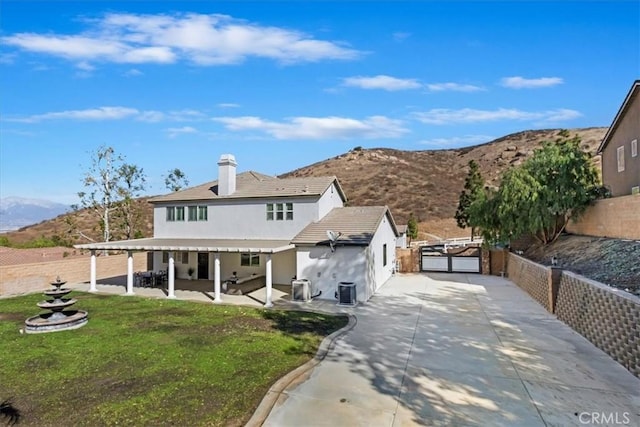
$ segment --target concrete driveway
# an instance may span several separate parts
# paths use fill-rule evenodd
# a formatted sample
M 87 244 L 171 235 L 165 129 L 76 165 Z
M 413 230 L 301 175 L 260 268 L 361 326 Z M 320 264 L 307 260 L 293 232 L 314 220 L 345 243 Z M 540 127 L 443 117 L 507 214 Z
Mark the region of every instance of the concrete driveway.
M 509 281 L 497 277 L 466 274 L 396 275 L 367 303 L 354 308 L 337 307 L 335 303 L 314 301 L 312 307 L 332 311 L 350 312 L 358 318 L 356 326 L 340 338 L 324 360 L 310 372 L 305 380 L 284 390 L 263 425 L 277 427 L 296 426 L 569 426 L 640 425 L 640 381 L 609 357 L 549 313 Z

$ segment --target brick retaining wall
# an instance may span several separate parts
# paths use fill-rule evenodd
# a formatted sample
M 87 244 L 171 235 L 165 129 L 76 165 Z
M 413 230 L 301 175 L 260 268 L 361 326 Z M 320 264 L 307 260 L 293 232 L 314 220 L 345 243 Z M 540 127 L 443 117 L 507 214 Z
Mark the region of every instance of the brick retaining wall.
M 57 276 L 69 283 L 81 283 L 90 281 L 90 258 L 88 257 L 68 259 L 56 261 L 27 264 L 0 266 L 0 296 L 15 295 L 42 291 L 50 288 L 50 282 L 55 280 Z M 127 255 L 97 256 L 96 269 L 98 279 L 123 275 L 127 273 Z M 133 256 L 134 266 L 134 271 L 143 271 L 147 269 L 147 257 L 146 252 L 134 252 Z
M 564 270 L 561 278 L 556 309 L 557 317 L 613 358 L 640 379 L 640 298 L 622 291 Z
M 524 290 L 550 312 L 555 313 L 557 317 L 596 346 L 602 350 L 640 379 L 640 298 L 628 293 L 564 270 L 542 266 L 512 253 L 508 255 L 508 276 L 511 281 Z
M 528 260 L 512 253 L 509 253 L 507 265 L 507 275 L 509 279 L 521 288 L 550 312 L 553 312 L 553 308 L 550 304 L 549 283 L 549 278 L 551 269 Z

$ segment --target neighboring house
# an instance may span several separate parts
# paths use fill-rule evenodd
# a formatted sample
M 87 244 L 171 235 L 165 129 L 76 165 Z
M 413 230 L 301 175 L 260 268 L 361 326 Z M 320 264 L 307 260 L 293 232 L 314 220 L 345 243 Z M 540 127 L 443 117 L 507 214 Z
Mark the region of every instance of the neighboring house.
M 640 137 L 640 80 L 636 80 L 631 88 L 598 149 L 598 153 L 602 154 L 602 183 L 610 189 L 613 197 L 627 195 L 640 192 L 640 156 L 638 152 L 638 141 Z
M 154 238 L 77 245 L 76 248 L 91 249 L 91 288 L 95 289 L 96 250 L 128 250 L 131 258 L 131 251 L 153 251 L 153 271 L 168 270 L 168 297 L 174 297 L 175 276 L 186 279 L 189 268 L 193 268 L 197 279 L 213 280 L 216 303 L 221 301 L 221 282 L 236 272 L 239 279 L 264 276 L 267 290 L 266 306 L 271 306 L 271 291 L 273 284 L 288 285 L 294 279 L 309 279 L 322 294 L 318 298 L 333 299 L 339 282 L 355 282 L 358 301 L 365 301 L 394 273 L 397 229 L 388 207 L 343 207 L 347 199 L 336 177 L 277 178 L 253 172 L 236 173 L 237 164 L 233 155 L 223 155 L 218 163 L 218 180 L 151 199 L 154 209 Z M 127 276 L 127 293 L 133 293 L 133 273 L 130 261 Z M 330 242 L 329 230 L 338 238 Z

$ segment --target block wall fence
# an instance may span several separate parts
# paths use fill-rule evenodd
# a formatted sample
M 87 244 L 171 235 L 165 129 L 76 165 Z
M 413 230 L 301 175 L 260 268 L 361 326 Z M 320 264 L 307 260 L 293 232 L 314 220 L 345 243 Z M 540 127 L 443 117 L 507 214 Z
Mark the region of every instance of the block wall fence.
M 602 350 L 640 379 L 640 298 L 623 291 L 558 268 L 550 268 L 535 263 L 509 252 L 508 267 L 508 278 L 561 320 Z
M 640 195 L 629 195 L 619 197 L 597 200 L 594 205 L 590 206 L 582 217 L 576 222 L 571 221 L 567 226 L 568 233 L 592 236 L 614 238 L 640 239 Z
M 0 266 L 0 296 L 8 296 L 43 291 L 51 288 L 50 283 L 58 277 L 70 284 L 88 282 L 90 278 L 90 258 L 74 258 L 73 259 L 27 264 Z M 97 279 L 126 275 L 127 269 L 127 254 L 120 255 L 98 256 L 96 264 Z M 147 252 L 133 252 L 133 271 L 142 271 L 147 270 Z

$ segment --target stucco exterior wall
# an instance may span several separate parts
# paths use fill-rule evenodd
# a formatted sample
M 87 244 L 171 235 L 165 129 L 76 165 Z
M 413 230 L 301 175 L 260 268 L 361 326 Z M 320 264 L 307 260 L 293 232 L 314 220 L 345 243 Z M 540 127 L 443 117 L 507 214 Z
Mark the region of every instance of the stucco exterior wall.
M 341 246 L 337 247 L 335 252 L 331 252 L 329 246 L 319 246 L 315 247 L 297 247 L 296 257 L 297 271 L 296 275 L 298 279 L 308 279 L 323 293 L 317 298 L 322 299 L 334 300 L 339 281 L 356 282 L 356 299 L 361 302 L 366 301 L 367 290 L 365 280 L 367 276 L 367 247 L 357 247 Z
M 640 239 L 640 195 L 629 195 L 627 196 L 609 198 L 596 201 L 594 205 L 589 207 L 583 216 L 576 222 L 571 221 L 567 227 L 567 231 L 574 234 L 603 237 L 615 238 Z
M 395 268 L 396 253 L 395 249 L 396 245 L 396 237 L 387 217 L 385 216 L 378 227 L 369 247 L 370 265 L 373 266 L 373 272 L 372 283 L 370 283 L 370 290 L 369 297 L 392 276 Z M 384 256 L 383 250 L 386 243 L 386 265 L 383 265 Z
M 154 208 L 154 237 L 161 238 L 208 238 L 231 239 L 258 239 L 287 240 L 292 238 L 311 222 L 318 220 L 318 197 L 294 198 L 248 200 L 226 200 L 208 204 L 193 202 L 157 204 Z M 176 221 L 166 221 L 166 206 L 186 206 L 195 206 L 208 205 L 208 221 L 202 221 Z M 266 203 L 293 203 L 293 220 L 266 220 Z
M 639 152 L 633 158 L 631 154 L 631 141 L 635 139 L 640 145 L 640 96 L 635 96 L 630 102 L 629 106 L 607 144 L 602 153 L 602 173 L 603 183 L 610 188 L 613 196 L 631 195 L 632 187 L 636 186 L 640 186 L 640 147 L 638 147 Z M 618 171 L 617 154 L 617 149 L 624 146 L 624 171 Z
M 0 296 L 4 296 L 36 292 L 40 292 L 51 288 L 50 282 L 55 280 L 58 276 L 69 284 L 88 282 L 90 278 L 90 257 L 80 259 L 76 258 L 72 259 L 40 263 L 0 266 Z M 120 255 L 98 256 L 96 262 L 97 279 L 102 279 L 117 276 L 125 275 L 127 271 L 127 254 Z M 146 270 L 147 256 L 146 252 L 133 252 L 134 271 Z
M 320 198 L 317 206 L 318 210 L 317 217 L 318 220 L 322 218 L 328 214 L 333 208 L 342 207 L 345 205 L 334 183 L 327 190 Z

